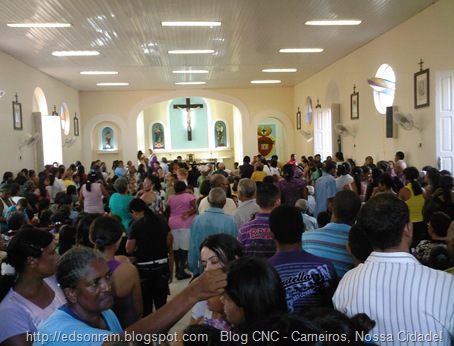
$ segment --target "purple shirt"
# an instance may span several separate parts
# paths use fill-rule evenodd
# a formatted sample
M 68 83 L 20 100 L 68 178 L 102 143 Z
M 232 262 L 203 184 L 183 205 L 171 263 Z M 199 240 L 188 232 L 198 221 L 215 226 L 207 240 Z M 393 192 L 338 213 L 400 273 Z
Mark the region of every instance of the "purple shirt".
M 295 202 L 299 199 L 303 198 L 303 193 L 306 186 L 306 182 L 304 180 L 293 177 L 288 181 L 284 179 L 278 182 L 277 185 L 282 194 L 281 199 L 282 204 L 288 205 L 295 206 Z
M 275 254 L 276 249 L 274 241 L 271 235 L 269 224 L 269 217 L 270 213 L 257 213 L 254 219 L 245 223 L 240 227 L 237 238 L 243 245 L 244 255 L 268 259 Z

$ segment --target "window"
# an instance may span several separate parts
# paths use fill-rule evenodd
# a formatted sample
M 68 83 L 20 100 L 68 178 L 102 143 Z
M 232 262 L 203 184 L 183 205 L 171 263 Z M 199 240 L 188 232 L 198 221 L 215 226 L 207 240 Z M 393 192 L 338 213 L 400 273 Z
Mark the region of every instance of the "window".
M 395 74 L 391 66 L 387 64 L 382 64 L 379 68 L 376 74 L 375 78 L 370 79 L 369 82 L 370 85 L 373 89 L 374 100 L 375 106 L 377 110 L 380 114 L 386 114 L 386 107 L 392 106 L 394 100 L 396 80 Z

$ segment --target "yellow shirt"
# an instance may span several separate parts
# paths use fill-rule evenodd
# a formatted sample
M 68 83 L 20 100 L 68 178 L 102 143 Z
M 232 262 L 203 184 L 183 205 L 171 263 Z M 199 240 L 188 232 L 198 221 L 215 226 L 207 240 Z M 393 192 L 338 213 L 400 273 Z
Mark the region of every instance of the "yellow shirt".
M 254 181 L 258 182 L 262 182 L 265 176 L 266 177 L 268 174 L 266 172 L 262 171 L 256 171 L 252 173 L 251 179 Z
M 410 192 L 411 195 L 409 199 L 405 201 L 410 211 L 410 218 L 412 223 L 421 222 L 423 221 L 422 209 L 425 201 L 422 193 L 419 195 L 415 196 L 412 188 L 411 183 L 410 183 L 406 185 L 406 187 Z

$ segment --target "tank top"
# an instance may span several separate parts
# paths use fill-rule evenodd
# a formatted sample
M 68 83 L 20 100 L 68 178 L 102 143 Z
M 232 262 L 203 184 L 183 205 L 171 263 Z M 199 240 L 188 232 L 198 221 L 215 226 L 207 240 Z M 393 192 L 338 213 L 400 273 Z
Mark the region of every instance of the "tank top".
M 132 292 L 126 296 L 121 298 L 114 296 L 114 304 L 112 308 L 120 322 L 123 329 L 125 329 L 132 324 L 137 321 L 137 319 L 134 312 L 134 308 L 132 298 Z M 122 263 L 114 259 L 108 261 L 108 265 L 112 274 Z
M 407 183 L 406 187 L 410 192 L 411 195 L 409 199 L 405 201 L 410 211 L 410 219 L 412 223 L 422 222 L 423 220 L 422 209 L 425 201 L 422 193 L 416 196 L 413 191 L 411 184 L 412 183 Z

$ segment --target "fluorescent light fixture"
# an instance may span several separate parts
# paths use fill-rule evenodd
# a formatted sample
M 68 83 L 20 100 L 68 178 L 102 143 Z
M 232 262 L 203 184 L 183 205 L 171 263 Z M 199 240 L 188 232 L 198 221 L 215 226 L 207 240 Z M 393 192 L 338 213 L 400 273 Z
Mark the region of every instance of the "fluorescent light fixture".
M 71 27 L 71 23 L 11 23 L 7 24 L 8 27 L 27 28 L 45 28 L 64 27 Z
M 179 85 L 203 85 L 207 83 L 205 82 L 177 82 L 174 84 Z
M 262 69 L 262 72 L 273 73 L 277 73 L 282 72 L 286 73 L 295 72 L 298 70 L 294 68 L 276 68 L 274 69 Z
M 281 80 L 253 80 L 252 79 L 251 84 L 276 84 L 281 83 Z
M 315 20 L 313 21 L 306 21 L 305 24 L 306 25 L 329 26 L 344 25 L 358 25 L 363 21 L 359 20 Z
M 79 73 L 83 75 L 115 75 L 119 73 L 116 71 L 83 71 Z
M 98 83 L 95 85 L 100 86 L 127 86 L 130 84 L 128 83 L 122 82 L 119 82 L 115 83 Z
M 51 55 L 61 57 L 74 56 L 96 56 L 101 54 L 97 51 L 55 51 L 51 53 L 53 54 Z
M 167 21 L 165 22 L 161 22 L 162 27 L 163 26 L 173 26 L 182 27 L 180 26 L 187 27 L 208 27 L 221 26 L 222 23 L 218 21 Z
M 212 50 L 172 50 L 167 52 L 170 54 L 212 54 L 216 51 Z
M 280 51 L 278 52 L 285 53 L 316 53 L 323 52 L 323 49 L 321 48 L 289 48 L 287 49 L 280 49 Z
M 175 74 L 204 74 L 210 72 L 207 70 L 175 70 L 171 72 Z

